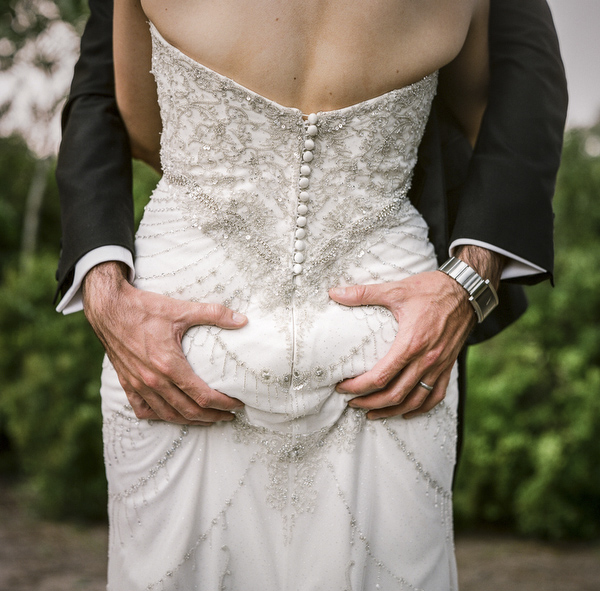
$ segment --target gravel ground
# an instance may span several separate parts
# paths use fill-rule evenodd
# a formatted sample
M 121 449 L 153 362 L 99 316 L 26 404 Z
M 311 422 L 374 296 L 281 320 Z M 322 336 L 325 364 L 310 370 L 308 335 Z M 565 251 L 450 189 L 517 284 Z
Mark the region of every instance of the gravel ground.
M 80 527 L 69 524 L 38 521 L 20 510 L 11 489 L 0 485 L 0 591 L 105 591 L 107 531 L 106 526 Z M 549 544 L 506 537 L 476 535 L 458 537 L 456 543 L 461 591 L 600 591 L 600 544 Z

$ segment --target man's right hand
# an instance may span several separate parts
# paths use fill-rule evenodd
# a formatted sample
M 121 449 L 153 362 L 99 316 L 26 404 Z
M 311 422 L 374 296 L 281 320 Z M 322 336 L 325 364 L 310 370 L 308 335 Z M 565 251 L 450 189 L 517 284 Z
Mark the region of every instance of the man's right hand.
M 229 411 L 244 406 L 241 402 L 211 388 L 194 373 L 183 353 L 181 343 L 186 330 L 195 325 L 213 325 L 228 329 L 242 328 L 247 322 L 246 317 L 218 304 L 205 304 L 183 301 L 135 288 L 126 279 L 127 271 L 125 265 L 115 262 L 107 262 L 94 267 L 86 276 L 83 285 L 84 312 L 93 329 L 103 344 L 136 416 L 141 419 L 154 419 L 183 424 L 208 425 L 218 421 L 232 420 L 235 416 Z

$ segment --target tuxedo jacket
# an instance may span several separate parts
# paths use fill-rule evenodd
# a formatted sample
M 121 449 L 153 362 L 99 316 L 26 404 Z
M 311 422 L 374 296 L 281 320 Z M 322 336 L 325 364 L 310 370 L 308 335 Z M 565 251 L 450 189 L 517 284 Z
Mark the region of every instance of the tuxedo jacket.
M 551 204 L 560 157 L 567 102 L 566 82 L 551 14 L 545 0 L 491 0 L 490 23 L 490 81 L 489 101 L 474 151 L 444 106 L 442 97 L 435 98 L 431 115 L 420 149 L 410 197 L 429 225 L 430 236 L 440 263 L 448 257 L 448 247 L 454 239 L 466 238 L 492 244 L 546 269 L 547 273 L 523 278 L 524 282 L 536 282 L 551 277 L 553 266 L 553 217 Z M 90 0 L 90 17 L 81 41 L 81 52 L 62 120 L 63 136 L 56 170 L 61 202 L 62 248 L 56 276 L 62 293 L 71 285 L 75 263 L 87 252 L 104 245 L 120 245 L 133 252 L 134 239 L 131 160 L 128 138 L 115 101 L 112 49 L 112 1 Z M 527 308 L 522 286 L 502 282 L 499 292 L 500 306 L 472 333 L 472 343 L 493 335 L 518 317 Z

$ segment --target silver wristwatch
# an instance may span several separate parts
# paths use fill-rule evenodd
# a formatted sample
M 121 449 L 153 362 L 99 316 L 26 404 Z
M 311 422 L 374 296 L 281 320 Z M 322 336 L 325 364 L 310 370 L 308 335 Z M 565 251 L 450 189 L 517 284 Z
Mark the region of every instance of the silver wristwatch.
M 495 289 L 490 283 L 489 279 L 484 280 L 475 270 L 466 263 L 454 257 L 450 257 L 444 264 L 440 266 L 438 270 L 448 275 L 458 282 L 469 294 L 469 300 L 473 307 L 476 313 L 479 324 L 485 319 L 498 304 L 499 300 Z

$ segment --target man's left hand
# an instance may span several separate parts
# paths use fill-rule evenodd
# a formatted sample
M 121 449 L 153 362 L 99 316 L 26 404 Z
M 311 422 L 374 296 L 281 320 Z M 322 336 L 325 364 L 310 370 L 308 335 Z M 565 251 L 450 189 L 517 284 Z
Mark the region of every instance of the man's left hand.
M 444 399 L 452 368 L 475 321 L 474 311 L 469 302 L 466 291 L 454 280 L 443 273 L 433 271 L 415 275 L 400 281 L 370 285 L 359 285 L 330 291 L 330 297 L 341 304 L 349 306 L 376 305 L 385 307 L 393 313 L 399 325 L 398 332 L 389 352 L 369 371 L 357 377 L 343 381 L 338 386 L 338 392 L 361 396 L 348 403 L 353 407 L 371 410 L 367 416 L 371 419 L 383 418 L 401 414 L 407 418 L 427 412 Z M 422 382 L 433 387 L 431 392 L 418 383 Z
M 454 364 L 476 320 L 475 312 L 468 299 L 467 291 L 448 275 L 436 270 L 415 275 L 399 281 L 372 285 L 362 285 L 333 289 L 328 293 L 334 301 L 347 306 L 377 305 L 385 307 L 393 313 L 399 325 L 395 340 L 387 354 L 368 372 L 340 383 L 337 388 L 339 392 L 359 396 L 350 401 L 349 406 L 370 410 L 367 415 L 372 420 L 401 414 L 408 418 L 427 412 L 444 399 Z M 482 277 L 489 278 L 494 287 L 498 287 L 505 260 L 503 256 L 482 247 L 466 244 L 455 255 L 474 268 Z M 431 391 L 422 386 L 420 382 L 433 387 Z

